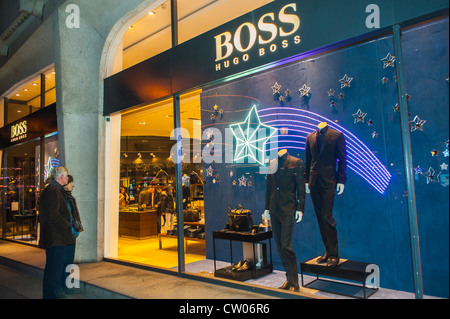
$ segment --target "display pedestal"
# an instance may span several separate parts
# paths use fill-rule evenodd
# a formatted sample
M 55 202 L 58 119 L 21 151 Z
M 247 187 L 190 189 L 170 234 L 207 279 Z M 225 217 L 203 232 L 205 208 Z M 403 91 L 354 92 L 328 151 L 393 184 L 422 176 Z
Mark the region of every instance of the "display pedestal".
M 213 234 L 214 267 L 214 275 L 221 278 L 237 280 L 238 281 L 245 281 L 251 279 L 256 279 L 266 275 L 272 273 L 273 269 L 272 260 L 272 252 L 271 245 L 272 231 L 255 233 L 253 234 L 249 232 L 238 232 L 226 230 L 222 230 L 220 231 L 214 231 Z M 254 266 L 249 269 L 242 271 L 232 271 L 233 264 L 232 241 L 238 241 L 252 244 L 253 261 L 257 260 L 256 255 L 256 246 L 265 240 L 269 240 L 270 264 L 265 257 L 265 259 L 259 267 Z M 231 265 L 220 269 L 216 269 L 216 259 L 215 240 L 218 239 L 230 240 L 230 255 Z M 264 255 L 267 256 L 265 250 L 267 246 L 263 245 L 264 251 Z
M 301 278 L 303 287 L 307 287 L 333 293 L 340 294 L 357 298 L 361 298 L 365 299 L 369 297 L 373 294 L 378 291 L 378 288 L 370 288 L 365 285 L 369 276 L 379 276 L 369 270 L 379 266 L 372 264 L 341 259 L 339 265 L 334 267 L 328 267 L 326 263 L 320 264 L 316 263 L 317 256 L 300 264 Z M 316 279 L 305 285 L 303 278 L 303 273 L 316 274 Z M 363 284 L 361 285 L 355 284 L 348 282 L 339 282 L 328 279 L 320 278 L 319 280 L 319 276 L 329 277 L 344 280 L 354 281 Z M 357 295 L 361 293 L 362 289 L 362 298 Z M 370 292 L 368 295 L 366 291 Z

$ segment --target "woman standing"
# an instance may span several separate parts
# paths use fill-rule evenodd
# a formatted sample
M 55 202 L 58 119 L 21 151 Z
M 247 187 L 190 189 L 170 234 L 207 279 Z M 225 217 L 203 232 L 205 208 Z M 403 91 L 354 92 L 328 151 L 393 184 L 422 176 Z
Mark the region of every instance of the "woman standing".
M 72 227 L 72 233 L 74 237 L 74 244 L 70 246 L 66 258 L 64 265 L 64 276 L 63 274 L 61 297 L 64 297 L 64 294 L 68 294 L 75 293 L 74 289 L 69 289 L 66 285 L 66 279 L 70 274 L 70 269 L 67 273 L 67 267 L 73 263 L 75 254 L 76 239 L 79 235 L 79 233 L 83 231 L 83 227 L 81 221 L 76 201 L 72 194 L 72 191 L 74 187 L 72 175 L 68 175 L 68 184 L 64 186 L 65 195 L 66 201 L 70 211 L 71 215 L 71 220 L 70 220 Z

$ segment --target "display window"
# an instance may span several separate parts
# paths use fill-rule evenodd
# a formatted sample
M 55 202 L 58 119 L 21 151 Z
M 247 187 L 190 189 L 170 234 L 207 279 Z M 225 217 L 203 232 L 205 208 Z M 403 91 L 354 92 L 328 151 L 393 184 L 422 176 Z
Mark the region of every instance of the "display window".
M 163 268 L 178 269 L 177 231 L 204 233 L 203 187 L 201 158 L 200 154 L 194 154 L 197 163 L 190 163 L 187 159 L 192 157 L 192 152 L 187 151 L 182 154 L 183 162 L 182 166 L 183 184 L 181 193 L 176 191 L 175 174 L 176 150 L 174 136 L 173 98 L 122 114 L 121 131 L 120 191 L 118 195 L 119 205 L 119 224 L 118 259 L 142 263 Z M 192 139 L 200 137 L 194 135 L 195 126 L 200 133 L 200 92 L 195 92 L 181 96 L 182 121 L 185 131 L 183 135 L 183 143 L 189 146 L 195 144 Z M 193 262 L 205 258 L 205 240 L 186 239 L 185 262 Z M 177 223 L 176 212 L 176 196 L 182 196 L 183 208 L 186 212 L 184 228 Z
M 2 178 L 1 216 L 2 238 L 37 245 L 39 241 L 38 236 L 39 222 L 38 217 L 39 213 L 38 200 L 40 191 L 44 186 L 40 184 L 50 176 L 50 169 L 59 165 L 59 148 L 57 134 L 44 138 L 44 144 L 42 181 L 41 180 L 41 140 L 39 139 L 17 145 L 3 150 L 2 167 Z

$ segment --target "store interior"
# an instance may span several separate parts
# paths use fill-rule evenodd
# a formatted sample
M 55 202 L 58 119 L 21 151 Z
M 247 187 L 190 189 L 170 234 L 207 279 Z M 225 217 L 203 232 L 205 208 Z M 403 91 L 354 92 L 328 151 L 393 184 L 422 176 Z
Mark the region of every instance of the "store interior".
M 165 212 L 156 212 L 161 209 L 161 198 L 170 185 L 173 189 L 174 204 L 178 195 L 175 191 L 174 137 L 173 99 L 168 99 L 122 113 L 121 130 L 120 188 L 123 194 L 119 194 L 119 226 L 118 259 L 165 268 L 177 268 L 178 262 L 177 236 L 174 229 L 178 226 L 175 214 L 173 216 L 173 226 Z M 199 140 L 195 127 L 200 125 L 200 91 L 195 91 L 181 96 L 181 126 L 184 130 L 182 143 L 183 209 L 196 211 L 197 215 L 191 220 L 185 220 L 186 233 L 190 232 L 185 241 L 185 261 L 189 263 L 205 259 L 204 216 L 202 167 L 199 154 L 194 154 L 192 145 Z

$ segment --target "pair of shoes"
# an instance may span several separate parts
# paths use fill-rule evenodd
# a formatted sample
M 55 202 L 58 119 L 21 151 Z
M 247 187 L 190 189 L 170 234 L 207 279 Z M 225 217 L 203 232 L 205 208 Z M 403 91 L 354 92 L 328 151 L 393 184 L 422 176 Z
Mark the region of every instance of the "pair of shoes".
M 244 262 L 240 261 L 236 264 L 235 263 L 231 269 L 233 271 L 237 270 L 239 268 L 244 264 L 242 263 Z
M 339 265 L 340 258 L 338 257 L 329 257 L 327 264 L 328 267 L 335 267 Z
M 240 261 L 236 264 L 232 266 L 231 271 L 243 271 L 251 269 L 253 265 L 253 263 L 248 261 Z
M 327 252 L 325 252 L 322 256 L 316 259 L 316 262 L 320 264 L 322 263 L 326 263 L 327 262 L 329 257 Z
M 300 290 L 301 289 L 297 286 L 292 285 L 287 281 L 278 289 L 282 289 L 290 291 L 299 292 Z

